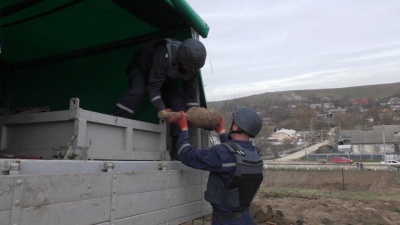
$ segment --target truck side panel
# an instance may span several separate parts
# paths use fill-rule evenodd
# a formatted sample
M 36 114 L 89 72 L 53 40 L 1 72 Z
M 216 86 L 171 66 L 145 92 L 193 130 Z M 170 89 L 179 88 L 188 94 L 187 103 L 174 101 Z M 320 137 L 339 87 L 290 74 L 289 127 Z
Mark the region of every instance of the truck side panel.
M 3 173 L 11 173 L 0 176 L 0 220 L 4 225 L 13 224 L 25 225 L 32 224 L 53 225 L 88 224 L 179 224 L 208 214 L 212 211 L 210 205 L 204 201 L 203 195 L 205 188 L 207 173 L 202 171 L 191 169 L 178 162 L 106 162 L 65 161 L 59 168 L 56 161 L 46 161 L 45 165 L 40 165 L 44 160 L 6 160 L 2 159 L 0 163 Z M 6 170 L 11 163 L 20 165 L 11 170 Z M 39 174 L 44 170 L 51 170 L 55 174 Z M 24 174 L 24 167 L 28 168 L 28 174 Z M 87 171 L 99 170 L 97 173 Z M 33 170 L 36 174 L 30 174 Z

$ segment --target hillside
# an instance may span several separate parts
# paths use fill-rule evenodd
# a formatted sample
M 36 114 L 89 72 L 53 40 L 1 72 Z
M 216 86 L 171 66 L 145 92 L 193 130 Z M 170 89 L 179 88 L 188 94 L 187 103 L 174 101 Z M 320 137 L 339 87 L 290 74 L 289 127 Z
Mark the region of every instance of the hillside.
M 301 90 L 297 90 L 277 92 L 268 92 L 261 94 L 244 97 L 230 100 L 219 101 L 209 102 L 209 106 L 219 109 L 224 105 L 231 102 L 242 102 L 247 104 L 245 105 L 256 105 L 276 102 L 291 101 L 302 101 L 316 99 L 320 99 L 328 96 L 332 100 L 338 100 L 346 98 L 346 99 L 353 100 L 367 98 L 385 102 L 389 97 L 400 96 L 400 82 L 397 83 L 383 84 L 349 87 L 344 88 L 328 89 Z

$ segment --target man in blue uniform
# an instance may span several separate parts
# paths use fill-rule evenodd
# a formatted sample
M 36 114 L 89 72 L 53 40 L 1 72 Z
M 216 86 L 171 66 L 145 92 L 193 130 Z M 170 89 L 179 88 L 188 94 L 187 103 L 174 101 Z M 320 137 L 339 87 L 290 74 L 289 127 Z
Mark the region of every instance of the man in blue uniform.
M 260 117 L 253 109 L 247 108 L 243 108 L 236 111 L 232 114 L 233 120 L 230 129 L 229 134 L 226 134 L 224 128 L 224 120 L 222 116 L 219 125 L 215 130 L 220 136 L 221 143 L 212 147 L 201 149 L 197 149 L 191 146 L 190 140 L 188 132 L 188 127 L 185 113 L 181 111 L 181 119 L 176 122 L 181 130 L 178 141 L 178 145 L 179 149 L 178 154 L 182 163 L 190 167 L 207 171 L 210 171 L 205 198 L 212 205 L 213 211 L 213 218 L 212 225 L 250 225 L 254 224 L 253 217 L 249 209 L 250 204 L 259 188 L 263 179 L 263 162 L 258 149 L 253 144 L 250 138 L 254 138 L 259 132 L 262 126 L 262 121 Z
M 206 50 L 203 44 L 199 41 L 195 39 L 188 39 L 182 42 L 171 39 L 160 39 L 147 42 L 135 54 L 126 71 L 128 76 L 129 82 L 131 88 L 120 98 L 114 110 L 113 115 L 126 118 L 130 118 L 134 113 L 138 106 L 147 88 L 150 100 L 158 112 L 164 110 L 177 112 L 184 111 L 193 106 L 198 106 L 197 97 L 197 82 L 199 75 L 199 69 L 204 66 L 206 57 Z M 170 125 L 170 134 L 172 138 L 173 150 L 170 154 L 173 160 L 177 157 L 176 143 L 179 130 L 174 123 Z M 181 84 L 182 92 L 180 91 L 179 84 Z M 166 120 L 170 123 L 174 121 Z

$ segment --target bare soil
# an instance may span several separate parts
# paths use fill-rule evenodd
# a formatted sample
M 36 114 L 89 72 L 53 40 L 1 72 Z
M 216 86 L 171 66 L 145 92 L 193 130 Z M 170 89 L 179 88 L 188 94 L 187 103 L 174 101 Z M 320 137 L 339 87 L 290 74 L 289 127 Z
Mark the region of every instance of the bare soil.
M 400 207 L 399 203 L 392 202 L 378 201 L 368 202 L 356 200 L 346 200 L 334 198 L 323 198 L 313 199 L 297 197 L 273 197 L 263 193 L 254 202 L 252 206 L 257 225 L 306 225 L 359 225 L 400 225 Z
M 346 183 L 346 191 L 337 190 L 335 186 L 323 179 L 315 179 L 315 173 L 298 173 L 294 176 L 289 173 L 278 172 L 281 180 L 285 180 L 287 176 L 301 178 L 302 182 L 298 182 L 292 186 L 302 187 L 306 183 L 310 184 L 311 177 L 314 182 L 320 181 L 317 189 L 313 184 L 314 190 L 302 189 L 307 191 L 299 191 L 295 188 L 288 194 L 281 190 L 288 187 L 271 186 L 271 182 L 266 179 L 251 206 L 255 220 L 257 225 L 400 225 L 400 188 L 397 175 L 393 176 L 383 176 L 381 173 L 379 179 L 371 173 L 369 175 L 371 179 L 362 178 L 362 182 L 356 178 L 369 173 L 365 173 L 355 176 Z M 211 225 L 211 215 L 204 219 L 200 219 L 196 221 L 184 224 L 186 225 L 195 224 L 201 225 L 202 224 Z M 269 172 L 267 177 L 271 178 L 275 175 Z M 320 194 L 313 194 L 314 191 Z
M 265 193 L 259 195 L 252 204 L 252 208 L 256 223 L 256 225 L 400 225 L 400 205 L 392 202 L 369 202 L 354 200 L 348 200 L 329 198 L 310 199 L 298 197 L 272 197 Z M 203 220 L 199 219 L 191 223 L 185 223 L 185 225 L 193 224 L 198 225 L 203 224 Z M 211 225 L 211 216 L 205 218 L 205 225 Z

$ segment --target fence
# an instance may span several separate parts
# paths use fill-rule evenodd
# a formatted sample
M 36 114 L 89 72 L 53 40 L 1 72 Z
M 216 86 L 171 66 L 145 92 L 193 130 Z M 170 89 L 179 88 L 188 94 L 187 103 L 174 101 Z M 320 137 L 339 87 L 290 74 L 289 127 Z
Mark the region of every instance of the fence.
M 307 157 L 310 160 L 327 160 L 331 157 L 336 156 L 341 157 L 345 157 L 353 160 L 354 161 L 382 161 L 390 159 L 400 159 L 400 154 L 390 154 L 374 153 L 366 154 L 368 153 L 360 154 L 340 153 L 336 153 L 334 154 L 308 154 Z
M 376 193 L 392 194 L 399 195 L 400 193 L 400 172 L 396 169 L 395 171 L 363 169 L 364 170 L 350 169 L 343 167 L 329 170 L 303 169 L 286 169 L 280 168 L 278 169 L 271 166 L 264 171 L 264 177 L 263 186 L 270 188 L 290 188 L 305 189 L 309 190 L 314 189 L 334 191 L 334 190 L 357 191 L 372 191 Z
M 336 156 L 341 157 L 345 157 L 351 159 L 355 161 L 383 161 L 384 155 L 382 154 L 352 154 L 340 153 L 338 154 L 308 154 L 307 157 L 310 160 L 327 160 L 331 157 Z

